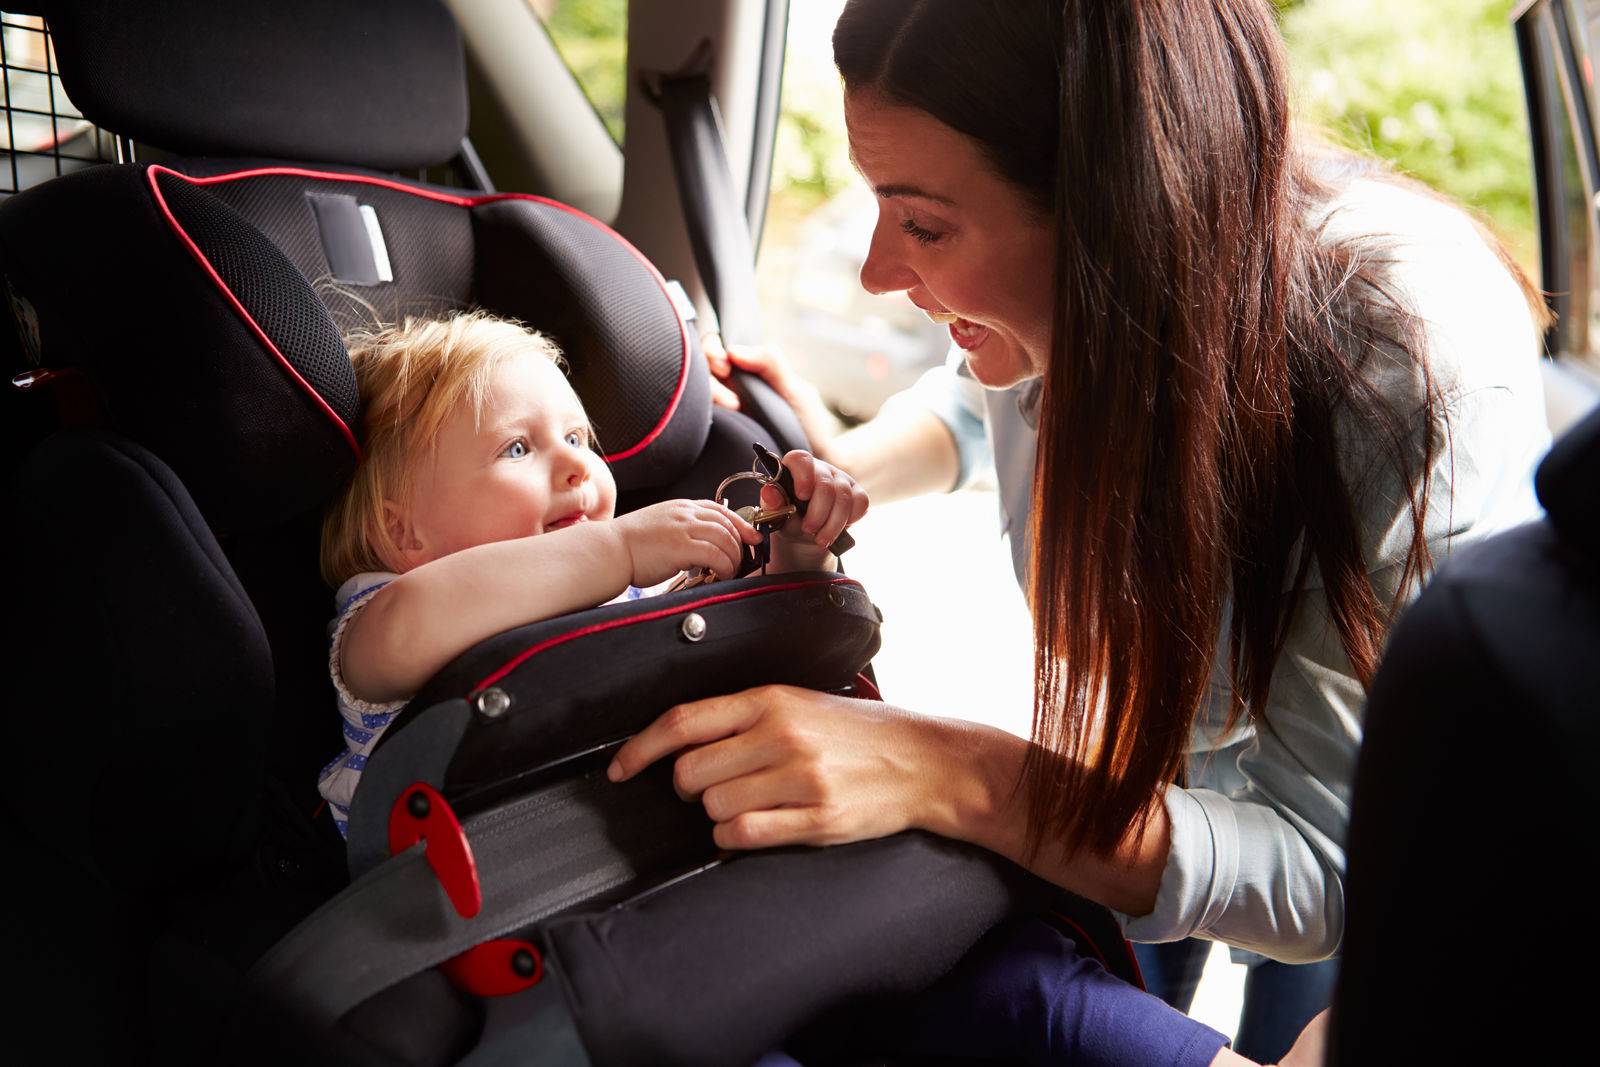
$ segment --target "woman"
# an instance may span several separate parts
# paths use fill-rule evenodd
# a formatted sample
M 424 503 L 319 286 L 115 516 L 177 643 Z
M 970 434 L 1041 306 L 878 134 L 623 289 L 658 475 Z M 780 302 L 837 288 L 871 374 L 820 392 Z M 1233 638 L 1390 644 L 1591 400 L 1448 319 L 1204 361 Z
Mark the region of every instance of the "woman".
M 1121 913 L 1131 939 L 1163 942 L 1198 934 L 1295 962 L 1335 953 L 1343 928 L 1343 840 L 1363 703 L 1391 619 L 1445 552 L 1537 514 L 1527 474 L 1548 443 L 1537 374 L 1538 331 L 1527 286 L 1467 217 L 1403 181 L 1293 138 L 1273 11 L 1261 0 L 851 0 L 834 33 L 852 152 L 881 209 L 862 283 L 873 291 L 902 291 L 949 330 L 985 400 L 1003 490 L 1022 481 L 999 445 L 1034 436 L 1025 578 L 1037 638 L 1032 743 L 989 727 L 778 687 L 676 707 L 618 752 L 611 771 L 618 779 L 673 753 L 679 791 L 704 803 L 724 848 L 834 843 L 919 827 L 983 845 Z M 923 410 L 906 411 L 818 452 L 860 480 L 875 500 L 952 485 L 960 470 L 959 432 Z M 775 368 L 771 376 L 799 405 L 802 390 Z

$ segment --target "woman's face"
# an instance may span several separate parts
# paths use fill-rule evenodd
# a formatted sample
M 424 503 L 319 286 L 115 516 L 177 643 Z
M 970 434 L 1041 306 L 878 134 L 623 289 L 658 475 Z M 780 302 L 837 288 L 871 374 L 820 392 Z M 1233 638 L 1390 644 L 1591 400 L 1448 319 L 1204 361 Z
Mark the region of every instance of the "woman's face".
M 1032 209 L 1019 189 L 996 172 L 973 141 L 918 109 L 888 103 L 869 89 L 846 93 L 845 115 L 854 164 L 880 200 L 879 217 L 861 274 L 862 286 L 874 293 L 903 292 L 935 321 L 947 325 L 976 379 L 990 388 L 1003 388 L 1043 373 L 1050 337 L 1054 272 L 1054 238 L 1050 222 Z

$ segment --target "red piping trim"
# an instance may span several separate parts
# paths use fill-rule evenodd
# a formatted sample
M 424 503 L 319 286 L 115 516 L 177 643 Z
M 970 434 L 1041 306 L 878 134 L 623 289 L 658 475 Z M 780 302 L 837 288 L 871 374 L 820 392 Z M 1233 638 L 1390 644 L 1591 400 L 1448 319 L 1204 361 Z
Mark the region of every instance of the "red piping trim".
M 200 177 L 179 176 L 197 185 L 215 184 L 245 178 L 272 176 L 289 176 L 374 185 L 464 207 L 505 200 L 524 200 L 553 207 L 601 229 L 619 241 L 649 272 L 675 310 L 676 305 L 667 289 L 665 280 L 653 264 L 634 246 L 609 226 L 571 206 L 548 198 L 518 193 L 499 193 L 464 196 L 411 186 L 400 182 L 370 176 L 343 174 L 292 167 L 264 167 L 223 174 Z M 674 311 L 678 322 L 683 353 L 679 379 L 672 397 L 660 419 L 637 443 L 621 451 L 603 456 L 606 462 L 616 462 L 637 454 L 658 438 L 674 415 L 686 391 L 690 372 L 691 350 L 686 321 Z
M 185 175 L 164 167 L 153 165 L 146 170 L 146 178 L 161 213 L 174 233 L 244 322 L 291 377 L 340 430 L 358 459 L 361 455 L 361 449 L 351 430 L 317 391 L 296 370 L 223 280 L 210 262 L 174 216 L 159 187 L 156 176 L 162 173 L 195 183 Z
M 687 604 L 595 624 L 554 637 L 527 648 L 473 687 L 473 692 L 489 687 L 502 679 L 533 656 L 550 648 L 593 634 L 687 612 L 712 605 L 806 586 L 827 585 L 843 583 L 858 584 L 852 579 L 840 577 L 821 582 L 801 581 L 733 592 L 710 597 Z

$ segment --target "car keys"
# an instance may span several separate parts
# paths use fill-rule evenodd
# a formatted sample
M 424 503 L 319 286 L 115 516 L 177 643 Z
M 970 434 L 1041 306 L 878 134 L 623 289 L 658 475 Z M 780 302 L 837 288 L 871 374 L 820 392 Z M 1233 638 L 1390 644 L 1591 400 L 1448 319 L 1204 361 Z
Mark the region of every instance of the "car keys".
M 756 458 L 751 470 L 737 472 L 724 479 L 717 488 L 714 498 L 727 507 L 732 507 L 726 492 L 733 483 L 747 479 L 774 486 L 782 493 L 787 503 L 777 507 L 765 508 L 758 503 L 731 510 L 767 536 L 783 526 L 791 516 L 804 515 L 807 502 L 796 500 L 792 475 L 776 453 L 757 442 L 753 446 Z M 768 543 L 764 539 L 759 548 L 746 546 L 744 558 L 737 575 L 742 577 L 764 567 L 768 559 Z M 689 588 L 715 580 L 714 572 L 696 567 L 669 586 L 669 592 Z M 842 532 L 828 548 L 837 556 L 854 545 L 853 537 L 847 532 Z

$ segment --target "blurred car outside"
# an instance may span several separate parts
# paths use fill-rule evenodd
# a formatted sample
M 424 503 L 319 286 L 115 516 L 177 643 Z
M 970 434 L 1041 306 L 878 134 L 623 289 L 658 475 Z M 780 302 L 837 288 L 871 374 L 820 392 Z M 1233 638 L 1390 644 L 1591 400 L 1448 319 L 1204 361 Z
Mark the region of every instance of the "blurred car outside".
M 887 397 L 914 383 L 924 371 L 944 361 L 950 345 L 948 330 L 934 323 L 901 293 L 878 297 L 862 289 L 858 276 L 867 254 L 878 210 L 873 194 L 857 181 L 807 214 L 796 227 L 792 241 L 780 249 L 769 245 L 762 258 L 762 288 L 768 338 L 783 350 L 796 371 L 816 385 L 825 400 L 844 422 L 853 424 L 873 417 Z

